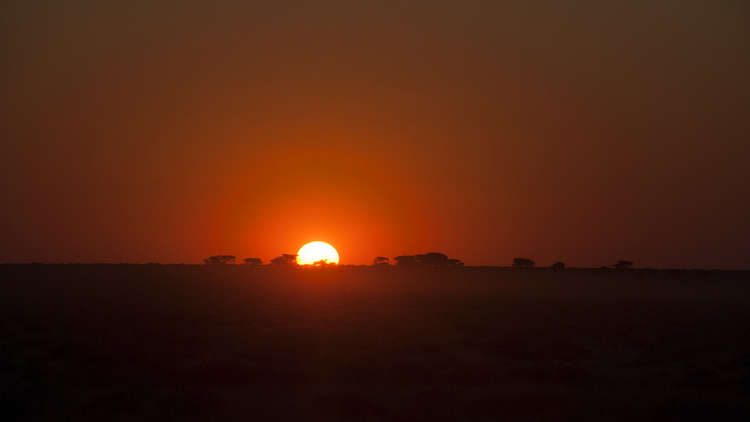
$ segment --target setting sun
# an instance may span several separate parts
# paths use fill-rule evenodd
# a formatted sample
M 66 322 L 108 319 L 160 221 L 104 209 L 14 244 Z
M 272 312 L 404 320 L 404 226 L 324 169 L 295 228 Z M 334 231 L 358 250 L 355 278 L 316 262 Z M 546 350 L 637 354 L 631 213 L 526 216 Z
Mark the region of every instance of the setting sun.
M 326 242 L 315 241 L 306 244 L 298 251 L 297 262 L 300 265 L 312 265 L 322 261 L 328 264 L 339 264 L 339 256 L 335 248 Z

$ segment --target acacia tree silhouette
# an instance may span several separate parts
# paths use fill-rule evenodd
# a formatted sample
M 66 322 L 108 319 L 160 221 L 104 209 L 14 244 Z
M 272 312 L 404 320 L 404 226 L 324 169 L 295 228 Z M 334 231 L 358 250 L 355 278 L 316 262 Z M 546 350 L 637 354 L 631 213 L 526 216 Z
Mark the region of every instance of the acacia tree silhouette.
M 513 264 L 511 265 L 515 268 L 529 268 L 534 267 L 535 263 L 533 260 L 526 258 L 518 257 L 513 259 Z
M 316 261 L 311 264 L 315 267 L 332 267 L 336 265 L 337 264 L 331 263 L 326 259 L 322 259 L 317 261 Z
M 394 259 L 399 267 L 406 267 L 415 266 L 417 262 L 415 256 L 409 255 L 401 255 L 403 256 L 398 256 L 394 257 Z
M 254 266 L 258 266 L 262 265 L 262 260 L 259 258 L 248 258 L 244 259 L 244 265 Z
M 373 266 L 389 266 L 389 258 L 381 256 L 378 256 L 374 258 L 373 262 Z
M 465 265 L 464 264 L 461 260 L 457 259 L 448 259 L 446 264 L 450 267 L 462 267 Z
M 623 260 L 621 260 L 614 264 L 614 268 L 620 270 L 629 269 L 635 264 L 631 261 Z
M 208 265 L 219 264 L 234 264 L 235 258 L 237 257 L 230 255 L 218 255 L 212 256 L 204 259 L 204 263 Z
M 464 265 L 462 261 L 458 259 L 449 259 L 445 254 L 437 252 L 427 252 L 429 253 L 414 255 L 408 255 L 398 256 L 394 258 L 398 267 L 435 267 L 439 268 L 456 267 L 460 267 Z
M 428 252 L 428 253 L 416 255 L 416 260 L 418 264 L 432 266 L 442 266 L 447 264 L 448 258 L 445 254 L 437 252 Z
M 272 265 L 277 266 L 286 266 L 288 267 L 297 265 L 296 259 L 298 254 L 283 254 L 275 258 L 270 261 Z

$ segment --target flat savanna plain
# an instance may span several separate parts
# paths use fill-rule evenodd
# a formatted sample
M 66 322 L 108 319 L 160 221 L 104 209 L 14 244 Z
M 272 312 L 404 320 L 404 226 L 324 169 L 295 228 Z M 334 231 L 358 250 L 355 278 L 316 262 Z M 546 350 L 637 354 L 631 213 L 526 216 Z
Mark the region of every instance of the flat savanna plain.
M 12 420 L 446 420 L 750 420 L 750 272 L 568 269 L 563 271 L 474 267 L 446 270 L 351 267 L 311 270 L 280 270 L 267 267 L 155 265 L 1 265 L 0 270 L 0 411 Z

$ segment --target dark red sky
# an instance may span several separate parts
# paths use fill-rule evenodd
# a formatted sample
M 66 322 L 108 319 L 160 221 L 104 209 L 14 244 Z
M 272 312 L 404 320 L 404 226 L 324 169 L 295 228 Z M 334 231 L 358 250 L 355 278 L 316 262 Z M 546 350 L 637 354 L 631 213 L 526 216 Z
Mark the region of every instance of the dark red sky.
M 312 240 L 327 240 L 339 249 L 343 263 L 369 263 L 373 257 L 439 250 L 473 264 L 507 265 L 514 256 L 529 256 L 542 265 L 558 260 L 581 266 L 610 264 L 619 259 L 633 259 L 639 266 L 750 268 L 750 163 L 749 8 L 744 1 L 701 1 L 681 0 L 610 2 L 377 1 L 260 2 L 127 2 L 117 6 L 94 0 L 2 2 L 3 78 L 0 233 L 0 261 L 196 262 L 208 255 L 223 253 L 268 259 Z

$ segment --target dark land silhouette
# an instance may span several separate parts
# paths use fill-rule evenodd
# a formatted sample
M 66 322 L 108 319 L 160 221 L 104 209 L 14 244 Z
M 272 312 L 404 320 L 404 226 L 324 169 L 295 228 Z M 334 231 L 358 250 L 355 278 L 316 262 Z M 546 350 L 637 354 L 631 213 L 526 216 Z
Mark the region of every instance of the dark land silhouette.
M 382 265 L 388 260 L 376 259 L 373 266 L 293 269 L 290 256 L 283 255 L 272 265 L 0 265 L 0 396 L 4 420 L 315 420 L 325 421 L 386 420 L 547 420 L 749 420 L 750 412 L 750 288 L 748 272 L 614 269 L 460 267 L 455 265 Z M 435 255 L 426 262 L 449 260 Z

